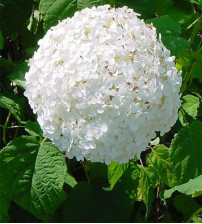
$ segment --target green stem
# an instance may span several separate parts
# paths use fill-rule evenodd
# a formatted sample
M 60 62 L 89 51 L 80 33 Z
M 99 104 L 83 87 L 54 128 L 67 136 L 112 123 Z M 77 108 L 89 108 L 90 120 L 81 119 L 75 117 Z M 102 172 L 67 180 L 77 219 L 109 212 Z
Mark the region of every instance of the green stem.
M 11 116 L 11 115 L 10 111 L 6 119 L 5 123 L 3 127 L 3 141 L 4 145 L 7 145 L 6 136 L 6 132 L 7 126 Z
M 86 170 L 86 166 L 85 162 L 82 161 L 81 163 L 82 163 L 86 177 L 89 184 L 90 184 L 90 180 L 87 169 Z
M 183 118 L 186 124 L 186 127 L 189 127 L 189 125 L 186 119 L 186 116 L 184 111 L 182 107 L 181 106 L 180 110 L 183 116 Z
M 41 145 L 49 138 L 45 137 L 41 143 Z
M 11 127 L 7 127 L 7 129 L 18 128 L 24 128 L 26 126 L 9 126 Z M 5 126 L 0 124 L 0 127 L 4 128 L 3 127 Z
M 202 20 L 202 14 L 198 19 L 198 21 L 196 22 L 190 37 L 189 40 L 190 43 L 192 43 L 195 37 L 195 36 L 197 33 L 200 27 Z

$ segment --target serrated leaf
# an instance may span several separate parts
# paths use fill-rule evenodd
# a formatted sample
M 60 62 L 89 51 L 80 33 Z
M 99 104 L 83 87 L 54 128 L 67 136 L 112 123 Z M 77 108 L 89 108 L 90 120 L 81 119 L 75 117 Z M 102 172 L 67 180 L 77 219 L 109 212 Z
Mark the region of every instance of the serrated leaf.
M 202 122 L 195 121 L 188 127 L 182 128 L 175 136 L 171 144 L 170 149 L 164 146 L 157 146 L 152 149 L 152 153 L 148 156 L 147 163 L 152 166 L 156 169 L 159 175 L 160 180 L 164 183 L 170 187 L 173 187 L 182 184 L 186 183 L 189 179 L 194 178 L 202 174 L 202 168 L 201 164 L 202 152 L 201 150 L 202 146 L 202 140 L 200 136 L 202 136 Z
M 41 0 L 40 3 L 39 8 L 39 12 L 43 14 L 44 24 L 44 29 L 47 30 L 51 27 L 57 24 L 59 20 L 62 20 L 67 18 L 68 17 L 72 17 L 77 10 L 80 10 L 87 7 L 97 6 L 107 4 L 111 4 L 112 6 L 115 4 L 115 0 L 66 0 Z
M 157 30 L 157 32 L 162 34 L 162 36 L 176 36 L 180 35 L 181 31 L 181 29 L 180 25 L 173 20 L 172 20 L 170 16 L 166 15 L 165 15 L 155 18 L 146 20 L 146 23 L 153 23 Z
M 187 49 L 190 45 L 190 43 L 185 39 L 181 37 L 171 36 L 163 36 L 162 39 L 162 41 L 167 48 L 171 51 L 171 54 L 177 56 L 175 57 L 179 57 L 182 56 Z
M 188 95 L 183 96 L 182 99 L 182 107 L 186 113 L 190 115 L 191 117 L 196 118 L 197 114 L 197 110 L 198 110 L 200 104 L 199 99 L 198 97 L 188 94 Z
M 128 163 L 126 164 L 120 164 L 116 162 L 112 162 L 108 167 L 108 178 L 110 186 L 110 189 L 114 189 L 113 188 L 117 182 L 124 173 L 128 167 Z
M 72 17 L 74 13 L 77 9 L 77 0 L 41 0 L 40 3 L 39 8 L 39 12 L 43 14 L 44 23 L 43 24 L 45 30 L 47 30 L 51 27 L 57 24 L 59 20 L 60 20 L 64 19 L 68 17 Z
M 100 188 L 94 188 L 87 183 L 89 182 L 79 182 L 69 193 L 66 200 L 63 204 L 63 218 L 64 222 L 79 222 L 86 223 L 97 222 L 101 223 L 110 222 L 128 222 L 132 207 L 129 199 L 121 187 L 117 185 L 112 191 L 105 191 Z
M 138 189 L 138 187 L 140 176 L 140 170 L 136 164 L 130 163 L 128 168 L 124 173 L 121 178 L 121 182 L 124 189 L 124 190 L 130 198 L 131 200 L 132 205 L 137 197 Z
M 25 102 L 24 98 L 21 98 L 16 95 L 9 93 L 1 93 L 0 98 L 0 106 L 4 108 L 9 110 L 16 119 L 20 122 L 22 122 L 24 119 L 24 106 Z
M 189 195 L 193 195 L 197 193 L 197 191 L 198 193 L 199 191 L 202 196 L 202 175 L 199 176 L 194 179 L 190 179 L 187 183 L 180 185 L 176 186 L 173 188 L 165 191 L 164 193 L 164 197 L 165 199 L 170 198 L 175 191 L 178 191 L 184 194 Z M 198 196 L 200 196 L 199 194 Z
M 17 85 L 18 86 L 23 87 L 21 88 L 25 89 L 25 74 L 28 70 L 28 66 L 26 62 L 22 62 L 24 63 L 18 64 L 15 68 L 15 69 L 9 76 L 10 81 L 11 81 Z
M 36 138 L 29 136 L 22 136 L 10 142 L 0 153 L 1 172 L 0 173 L 0 189 L 4 191 L 6 195 L 10 195 L 10 199 L 12 200 L 26 210 L 30 212 L 43 221 L 48 221 L 56 209 L 65 198 L 65 194 L 62 188 L 65 180 L 67 168 L 64 157 L 55 146 L 50 143 L 39 144 Z
M 154 189 L 157 185 L 158 181 L 158 177 L 157 174 L 155 170 L 152 166 L 148 166 L 150 167 L 142 167 L 140 173 L 140 179 L 139 188 L 141 192 L 142 198 L 143 201 L 146 206 L 146 218 L 148 218 L 150 212 L 154 199 Z
M 31 135 L 36 137 L 38 136 L 42 136 L 42 131 L 39 124 L 38 123 L 38 122 L 27 121 L 25 125 L 25 130 Z

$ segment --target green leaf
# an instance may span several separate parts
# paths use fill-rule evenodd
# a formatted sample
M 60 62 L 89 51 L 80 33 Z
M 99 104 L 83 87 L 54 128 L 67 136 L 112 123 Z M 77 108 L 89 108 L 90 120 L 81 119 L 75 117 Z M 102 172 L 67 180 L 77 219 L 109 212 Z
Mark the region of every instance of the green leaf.
M 171 197 L 174 191 L 175 192 L 176 190 L 184 194 L 189 195 L 194 195 L 198 194 L 198 196 L 202 195 L 202 175 L 199 176 L 194 179 L 190 179 L 187 183 L 180 185 L 176 186 L 173 188 L 165 191 L 164 194 L 164 198 L 166 199 Z
M 9 215 L 8 214 L 8 210 L 10 206 L 10 199 L 1 189 L 0 187 L 0 222 L 3 223 L 8 223 L 10 219 Z
M 124 190 L 127 194 L 131 200 L 132 205 L 137 197 L 138 191 L 138 187 L 140 176 L 140 170 L 138 166 L 134 163 L 129 163 L 129 167 L 128 168 L 124 173 L 121 178 L 121 182 L 124 189 Z
M 1 30 L 0 32 L 0 49 L 3 49 L 4 45 L 4 40 Z
M 77 0 L 77 6 L 78 10 L 80 10 L 84 8 L 89 7 L 89 8 L 93 6 L 97 6 L 101 5 L 110 4 L 112 6 L 116 5 L 115 4 L 115 0 Z
M 189 179 L 194 178 L 202 174 L 202 168 L 201 164 L 202 152 L 201 150 L 202 146 L 202 138 L 201 140 L 202 132 L 202 122 L 195 121 L 188 127 L 182 128 L 175 136 L 171 144 L 170 149 L 164 146 L 157 146 L 152 149 L 152 153 L 148 156 L 147 163 L 155 168 L 158 173 L 160 180 L 164 183 L 170 187 L 174 187 L 175 186 L 186 183 Z
M 198 110 L 200 104 L 199 99 L 199 98 L 189 94 L 182 97 L 182 99 L 183 103 L 182 101 L 182 107 L 188 115 L 189 115 L 194 118 L 196 118 L 197 114 L 197 110 Z
M 2 32 L 6 35 L 19 31 L 24 24 L 25 21 L 31 16 L 32 6 L 33 2 L 30 0 L 22 0 L 14 1 L 16 0 L 12 0 L 8 1 L 3 1 L 2 0 L 0 9 L 1 11 L 1 26 Z
M 197 78 L 201 83 L 202 81 L 202 76 L 201 69 L 202 59 L 202 55 L 200 55 L 196 60 L 196 61 L 193 65 L 192 70 L 191 68 L 191 73 L 192 77 Z
M 148 218 L 150 212 L 154 199 L 154 189 L 157 185 L 158 181 L 158 177 L 156 172 L 154 168 L 151 166 L 147 167 L 141 167 L 140 176 L 139 188 L 141 192 L 143 202 L 145 203 L 146 207 L 146 218 Z
M 63 213 L 64 217 L 63 218 L 64 222 L 83 222 L 81 223 L 90 222 L 99 222 L 103 223 L 108 222 L 128 222 L 132 207 L 129 199 L 121 187 L 117 185 L 112 191 L 105 191 L 100 188 L 94 188 L 86 182 L 79 182 L 69 193 L 66 200 L 63 205 Z
M 9 76 L 10 81 L 11 81 L 17 85 L 18 86 L 23 87 L 21 88 L 25 89 L 25 74 L 28 70 L 28 66 L 26 62 L 24 62 L 22 63 L 17 65 L 15 69 Z
M 156 9 L 156 13 L 160 16 L 165 15 L 169 15 L 172 19 L 180 24 L 184 24 L 188 22 L 192 17 L 195 17 L 193 8 L 192 8 L 190 3 L 186 2 L 181 3 L 183 2 L 180 0 L 168 0 L 164 1 L 160 0 L 157 0 Z M 183 8 L 182 6 L 183 3 Z
M 39 124 L 38 123 L 38 122 L 27 121 L 25 125 L 25 130 L 31 135 L 36 137 L 38 136 L 42 136 L 42 131 Z
M 127 6 L 130 8 L 131 8 L 137 13 L 141 14 L 140 18 L 147 19 L 155 17 L 156 5 L 157 0 L 137 0 L 133 1 L 129 0 L 118 0 L 120 1 L 115 1 L 116 3 L 116 7 L 120 7 Z
M 72 176 L 68 173 L 66 173 L 65 182 L 67 184 L 73 188 L 77 183 L 74 177 Z
M 1 172 L 0 173 L 0 189 L 4 191 L 12 200 L 26 210 L 30 212 L 43 221 L 48 221 L 56 209 L 65 198 L 65 194 L 62 188 L 65 180 L 67 168 L 64 157 L 55 146 L 50 143 L 39 144 L 36 138 L 29 136 L 22 136 L 10 142 L 0 153 Z
M 126 164 L 120 164 L 116 162 L 112 162 L 108 167 L 108 178 L 110 186 L 110 189 L 112 189 L 128 167 L 128 163 Z
M 190 45 L 190 43 L 188 41 L 181 37 L 171 36 L 163 36 L 162 39 L 162 41 L 167 48 L 171 51 L 171 54 L 177 56 L 175 57 L 179 57 L 184 54 L 184 53 Z
M 44 23 L 43 25 L 45 30 L 47 30 L 51 27 L 57 24 L 59 20 L 60 20 L 64 19 L 68 17 L 72 17 L 74 13 L 77 9 L 77 0 L 41 0 L 40 3 L 39 8 L 39 12 L 43 14 Z
M 24 106 L 25 102 L 24 98 L 21 98 L 16 95 L 9 93 L 1 93 L 0 98 L 0 103 L 1 107 L 2 107 L 9 110 L 16 119 L 20 122 L 22 122 L 24 119 Z
M 183 222 L 190 222 L 195 216 L 201 212 L 202 212 L 202 208 L 199 205 L 194 199 L 189 196 L 184 195 L 180 194 L 174 198 L 173 203 L 176 209 L 184 215 L 184 219 Z
M 166 15 L 155 18 L 146 20 L 146 23 L 153 23 L 157 30 L 157 32 L 162 34 L 162 36 L 176 36 L 180 35 L 181 31 L 181 29 L 180 25 L 173 20 L 172 20 L 170 16 Z

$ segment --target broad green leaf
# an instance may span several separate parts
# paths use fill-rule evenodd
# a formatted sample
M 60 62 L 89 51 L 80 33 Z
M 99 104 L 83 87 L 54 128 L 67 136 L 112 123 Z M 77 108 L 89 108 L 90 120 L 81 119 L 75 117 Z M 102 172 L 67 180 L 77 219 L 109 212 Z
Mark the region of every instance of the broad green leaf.
M 117 182 L 124 173 L 128 167 L 128 163 L 126 164 L 120 164 L 116 162 L 112 162 L 108 167 L 108 178 L 110 186 L 110 189 L 114 189 L 113 188 Z
M 171 51 L 171 54 L 177 56 L 175 57 L 179 57 L 186 51 L 190 44 L 188 41 L 181 37 L 171 36 L 163 36 L 162 39 L 162 41 L 167 48 Z
M 155 167 L 157 173 L 159 178 L 162 182 L 167 184 L 168 182 L 170 172 L 171 174 L 170 165 L 169 150 L 166 146 L 162 145 L 157 145 L 152 149 L 152 153 L 148 155 L 147 160 L 147 164 L 152 166 Z
M 158 177 L 156 172 L 154 168 L 151 166 L 147 167 L 141 167 L 140 176 L 139 188 L 141 192 L 143 202 L 145 203 L 146 207 L 146 218 L 148 218 L 150 212 L 154 199 L 154 190 L 157 185 L 158 181 Z
M 87 183 L 89 182 L 79 182 L 69 193 L 66 200 L 63 204 L 63 218 L 64 222 L 83 222 L 81 223 L 90 222 L 97 222 L 101 223 L 110 222 L 128 222 L 132 207 L 129 199 L 125 193 L 122 188 L 117 185 L 112 191 L 105 191 L 100 188 L 94 188 Z
M 31 135 L 36 137 L 38 136 L 42 136 L 42 131 L 38 123 L 38 122 L 27 121 L 25 125 L 25 130 Z
M 23 88 L 24 90 L 25 88 L 25 74 L 28 70 L 28 66 L 26 62 L 24 62 L 20 64 L 15 67 L 15 69 L 9 76 L 10 81 L 11 81 L 17 85 Z
M 199 56 L 199 57 L 193 65 L 191 72 L 192 77 L 197 78 L 202 84 L 202 74 L 201 69 L 202 59 L 202 55 Z
M 106 164 L 98 162 L 93 162 L 87 161 L 86 165 L 89 171 L 89 176 L 91 185 L 94 186 L 101 187 L 101 188 L 110 186 L 109 185 L 108 178 L 108 166 Z
M 0 32 L 0 49 L 3 49 L 4 45 L 4 40 L 1 30 Z
M 116 7 L 121 7 L 126 6 L 133 9 L 135 12 L 141 14 L 140 18 L 147 19 L 155 17 L 155 13 L 156 9 L 157 0 L 137 0 L 133 1 L 129 0 L 118 0 L 120 1 L 115 1 L 116 3 Z
M 196 118 L 197 114 L 197 110 L 198 110 L 200 104 L 199 99 L 199 98 L 189 94 L 182 97 L 182 99 L 183 103 L 182 101 L 182 107 L 186 113 L 190 115 L 191 117 Z
M 180 194 L 174 198 L 173 203 L 176 209 L 184 215 L 184 222 L 189 222 L 198 214 L 202 212 L 202 208 L 199 205 L 194 199 L 189 196 L 184 195 Z
M 8 223 L 10 219 L 9 215 L 8 214 L 8 210 L 10 206 L 10 200 L 9 196 L 4 193 L 1 189 L 0 187 L 0 222 L 3 223 Z M 1 178 L 0 181 L 2 181 Z
M 166 15 L 155 18 L 146 20 L 146 23 L 153 23 L 157 30 L 157 32 L 162 34 L 162 36 L 176 36 L 180 35 L 181 31 L 181 29 L 180 25 L 173 20 L 172 20 L 170 16 Z
M 168 0 L 164 1 L 160 0 L 157 0 L 156 9 L 157 14 L 160 16 L 165 15 L 169 15 L 172 19 L 180 24 L 184 24 L 188 22 L 191 18 L 195 16 L 193 8 L 192 8 L 190 3 L 186 2 L 179 1 L 173 0 Z M 183 8 L 182 6 L 183 3 Z
M 0 161 L 1 167 L 0 178 L 1 180 L 0 185 L 0 189 L 4 191 L 4 192 L 11 197 L 9 198 L 26 210 L 30 212 L 43 221 L 48 221 L 56 209 L 65 198 L 65 194 L 62 188 L 65 180 L 67 168 L 64 157 L 61 152 L 59 152 L 57 148 L 50 143 L 39 144 L 36 138 L 29 136 L 22 136 L 10 142 L 0 153 Z
M 188 127 L 182 128 L 175 136 L 171 144 L 170 149 L 164 146 L 157 146 L 152 149 L 152 153 L 147 157 L 147 163 L 152 166 L 157 170 L 160 180 L 164 183 L 170 187 L 172 187 L 183 184 L 189 181 L 189 179 L 194 178 L 202 174 L 201 157 L 202 159 L 202 138 L 201 140 L 202 132 L 202 122 L 195 121 Z
M 1 26 L 2 32 L 6 35 L 19 31 L 24 24 L 25 21 L 31 16 L 32 6 L 33 3 L 32 0 L 22 0 L 14 1 L 16 0 L 12 0 L 8 1 L 3 1 L 2 0 L 0 9 L 1 11 Z
M 24 98 L 21 98 L 16 95 L 9 93 L 1 93 L 0 98 L 0 106 L 4 108 L 9 110 L 16 119 L 20 122 L 22 122 L 24 119 L 24 104 L 25 102 Z
M 164 194 L 164 198 L 166 199 L 171 197 L 174 191 L 175 192 L 176 190 L 184 194 L 189 195 L 198 195 L 198 196 L 202 195 L 202 175 L 201 175 L 199 176 L 194 179 L 190 179 L 187 183 L 177 186 L 176 186 L 173 188 L 165 191 Z
M 131 200 L 132 205 L 137 197 L 138 189 L 138 187 L 140 176 L 140 170 L 136 164 L 130 163 L 128 168 L 124 173 L 121 178 L 121 182 L 124 189 L 124 190 L 130 198 Z
M 60 20 L 64 19 L 68 17 L 72 17 L 74 13 L 77 9 L 77 0 L 41 0 L 40 3 L 39 8 L 39 12 L 42 13 L 44 21 L 44 29 L 47 30 L 51 27 L 57 24 L 59 20 Z

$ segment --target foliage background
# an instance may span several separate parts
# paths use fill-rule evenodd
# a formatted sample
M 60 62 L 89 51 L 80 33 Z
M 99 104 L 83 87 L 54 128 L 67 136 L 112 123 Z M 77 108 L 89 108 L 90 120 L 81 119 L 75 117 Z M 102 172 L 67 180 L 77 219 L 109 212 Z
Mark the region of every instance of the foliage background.
M 59 0 L 0 0 L 1 21 L 0 36 L 0 54 L 1 77 L 0 90 L 1 120 L 0 124 L 1 132 L 0 173 L 0 222 L 126 222 L 202 222 L 202 163 L 202 129 L 201 84 L 202 80 L 201 65 L 202 61 L 201 50 L 201 15 L 202 5 L 201 0 Z M 181 90 L 182 96 L 182 105 L 179 111 L 179 119 L 171 131 L 162 137 L 158 137 L 151 142 L 146 151 L 142 153 L 140 160 L 134 159 L 123 165 L 112 163 L 108 166 L 100 163 L 79 162 L 65 158 L 49 140 L 43 138 L 41 130 L 32 111 L 29 106 L 27 100 L 23 95 L 25 82 L 23 77 L 28 69 L 27 62 L 37 48 L 37 42 L 51 26 L 56 25 L 57 21 L 73 15 L 75 11 L 95 5 L 102 5 L 107 3 L 117 7 L 125 5 L 140 13 L 142 18 L 148 23 L 152 22 L 162 36 L 162 41 L 172 54 L 176 56 L 177 68 L 182 71 L 183 83 Z

